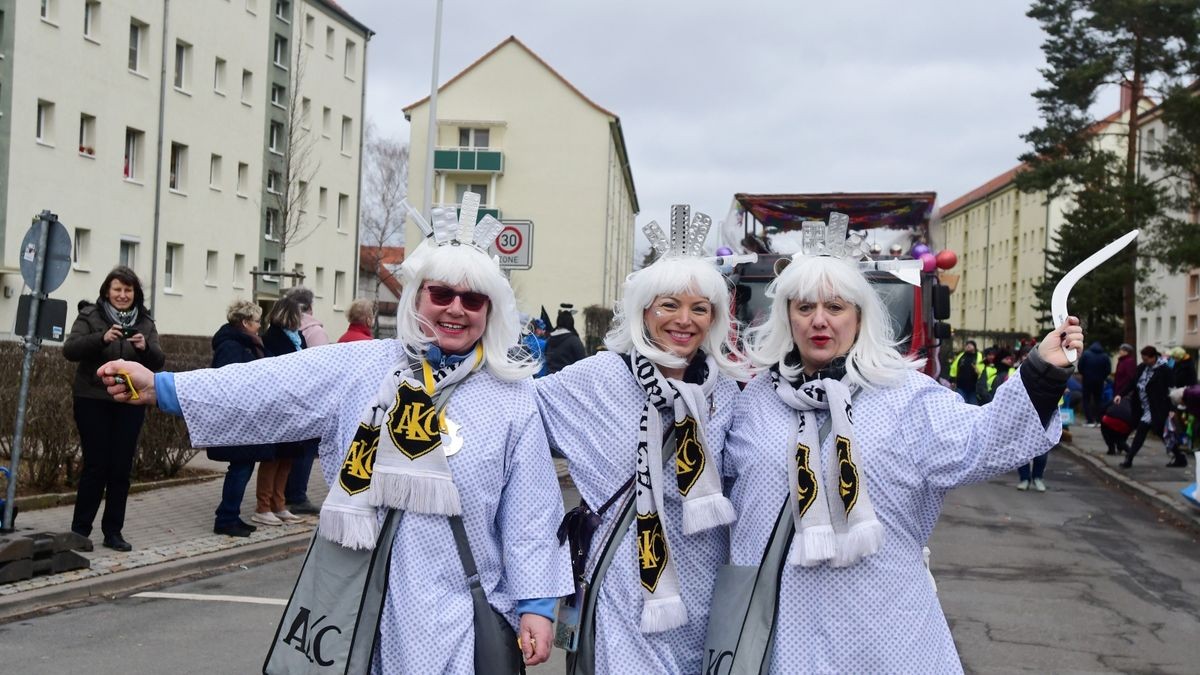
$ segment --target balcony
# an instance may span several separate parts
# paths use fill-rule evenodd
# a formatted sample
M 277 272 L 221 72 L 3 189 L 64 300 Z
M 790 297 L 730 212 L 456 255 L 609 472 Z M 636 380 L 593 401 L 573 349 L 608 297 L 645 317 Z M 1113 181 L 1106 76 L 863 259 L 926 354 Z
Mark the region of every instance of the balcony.
M 490 173 L 503 173 L 503 155 L 501 151 L 494 149 L 453 147 L 455 148 L 435 148 L 434 167 L 436 171 L 451 172 Z

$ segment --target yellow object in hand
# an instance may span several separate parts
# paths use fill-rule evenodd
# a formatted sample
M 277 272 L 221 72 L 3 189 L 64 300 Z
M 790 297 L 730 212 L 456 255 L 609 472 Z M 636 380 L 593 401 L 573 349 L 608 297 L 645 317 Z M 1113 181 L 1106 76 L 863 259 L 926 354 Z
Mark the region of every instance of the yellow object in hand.
M 116 380 L 124 384 L 129 390 L 131 400 L 139 400 L 139 394 L 133 385 L 131 376 L 126 371 L 120 371 L 115 377 Z

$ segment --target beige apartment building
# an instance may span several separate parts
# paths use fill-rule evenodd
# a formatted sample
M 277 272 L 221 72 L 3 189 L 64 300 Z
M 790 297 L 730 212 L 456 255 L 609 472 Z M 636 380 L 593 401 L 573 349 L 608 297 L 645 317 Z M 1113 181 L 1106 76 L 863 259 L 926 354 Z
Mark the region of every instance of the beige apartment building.
M 301 195 L 292 221 L 302 223 L 307 236 L 286 249 L 286 271 L 302 271 L 318 296 L 317 311 L 333 332 L 345 325 L 338 312 L 351 301 L 357 273 L 357 211 L 366 46 L 372 32 L 330 0 L 231 0 L 198 2 L 159 0 L 0 0 L 0 236 L 2 240 L 0 334 L 10 335 L 23 282 L 18 271 L 19 245 L 33 216 L 45 208 L 57 214 L 73 237 L 72 271 L 53 297 L 69 301 L 68 321 L 73 321 L 77 301 L 95 299 L 103 278 L 115 264 L 126 264 L 138 272 L 161 333 L 208 335 L 223 321 L 225 308 L 235 296 L 268 302 L 292 281 L 254 271 L 280 271 L 278 194 Z M 311 171 L 287 171 L 287 139 L 308 135 Z M 303 105 L 305 134 L 289 135 L 289 109 Z
M 634 216 L 640 211 L 619 118 L 584 95 L 516 37 L 510 37 L 438 88 L 434 184 L 426 186 L 426 163 L 429 110 L 428 97 L 403 109 L 412 129 L 408 194 L 410 202 L 419 207 L 431 187 L 433 205 L 457 204 L 466 190 L 482 196 L 481 216 L 488 212 L 503 220 L 533 221 L 532 268 L 510 273 L 521 311 L 536 316 L 544 305 L 552 316 L 560 303 L 569 302 L 580 308 L 592 305 L 613 307 L 625 277 L 632 271 L 634 250 Z M 421 231 L 410 221 L 405 228 L 406 248 L 411 251 L 421 240 Z M 581 317 L 576 325 L 583 333 Z
M 988 332 L 1040 334 L 1042 313 L 1036 310 L 1037 296 L 1034 286 L 1045 278 L 1047 261 L 1045 251 L 1054 245 L 1054 238 L 1064 222 L 1064 214 L 1073 205 L 1069 195 L 1048 200 L 1045 192 L 1023 193 L 1016 189 L 1015 177 L 1024 165 L 1018 165 L 939 208 L 939 223 L 932 234 L 936 247 L 951 249 L 958 254 L 958 264 L 950 273 L 960 275 L 952 296 L 951 324 L 957 332 L 968 333 Z M 1122 109 L 1101 120 L 1093 130 L 1097 142 L 1121 151 L 1124 146 L 1123 130 L 1127 128 L 1128 103 L 1123 102 Z M 1149 109 L 1150 102 L 1143 98 L 1142 105 Z

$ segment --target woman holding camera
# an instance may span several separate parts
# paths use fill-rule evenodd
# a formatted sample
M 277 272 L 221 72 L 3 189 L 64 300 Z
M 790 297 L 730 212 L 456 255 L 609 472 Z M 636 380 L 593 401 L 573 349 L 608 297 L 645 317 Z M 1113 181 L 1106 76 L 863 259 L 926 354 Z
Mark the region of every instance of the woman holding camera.
M 135 273 L 129 267 L 117 266 L 104 278 L 96 303 L 80 302 L 78 316 L 63 347 L 64 358 L 79 364 L 73 383 L 74 415 L 80 439 L 83 460 L 71 530 L 88 537 L 102 498 L 107 498 L 101 524 L 104 546 L 119 551 L 130 551 L 133 547 L 121 537 L 133 459 L 145 412 L 143 408 L 115 403 L 96 374 L 99 365 L 116 358 L 135 361 L 154 371 L 160 370 L 165 361 L 154 322 L 145 307 L 143 290 Z

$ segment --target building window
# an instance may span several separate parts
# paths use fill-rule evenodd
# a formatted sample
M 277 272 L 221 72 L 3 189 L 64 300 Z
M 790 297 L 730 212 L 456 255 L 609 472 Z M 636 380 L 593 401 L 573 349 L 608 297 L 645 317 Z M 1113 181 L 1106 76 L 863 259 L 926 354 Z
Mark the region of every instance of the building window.
M 277 278 L 271 275 L 279 271 L 278 260 L 271 258 L 263 258 L 263 271 L 265 275 L 261 277 L 263 281 L 276 282 Z
M 318 205 L 318 215 L 321 219 L 327 217 L 328 197 L 328 190 L 324 187 L 319 188 Z
M 345 298 L 345 273 L 341 271 L 335 271 L 333 294 L 333 308 L 341 308 L 343 302 Z
M 239 162 L 238 164 L 237 173 L 236 194 L 243 197 L 247 196 L 246 193 L 248 182 L 249 168 L 247 163 Z
M 314 16 L 310 14 L 306 14 L 305 19 L 304 40 L 307 45 L 312 47 L 315 34 L 315 20 Z
M 290 23 L 291 13 L 291 4 L 290 0 L 276 0 L 275 5 L 275 16 L 281 20 Z
M 484 149 L 489 147 L 490 135 L 489 129 L 485 128 L 459 128 L 459 146 L 465 148 L 475 148 Z
M 1161 341 L 1162 337 L 1162 317 L 1155 317 L 1155 342 Z
M 315 297 L 320 298 L 324 297 L 323 295 L 324 281 L 324 268 L 319 266 L 315 268 L 314 277 L 314 282 L 312 287 Z
M 307 213 L 308 181 L 298 181 L 297 188 L 297 197 L 298 209 L 300 213 Z
M 124 147 L 124 156 L 123 175 L 127 180 L 138 181 L 142 180 L 142 161 L 144 149 L 144 135 L 142 131 L 130 128 L 126 128 Z
M 90 243 L 90 230 L 83 228 L 75 228 L 75 233 L 73 245 L 72 262 L 75 269 L 85 270 L 89 259 Z
M 349 219 L 349 196 L 344 194 L 339 194 L 338 199 L 337 214 L 336 229 L 339 231 L 345 231 L 345 227 L 348 223 Z
M 1149 153 L 1157 152 L 1158 146 L 1156 129 L 1149 129 L 1147 132 L 1146 146 L 1145 150 Z
M 79 153 L 86 156 L 91 157 L 95 157 L 95 137 L 96 117 L 82 112 L 80 116 L 79 135 Z
M 311 101 L 308 97 L 303 97 L 301 103 L 301 127 L 306 130 L 310 129 L 311 121 L 310 123 L 311 111 Z
M 352 127 L 353 123 L 350 117 L 343 116 L 341 127 L 341 152 L 344 154 L 349 154 L 350 149 L 352 146 Z
M 277 241 L 279 236 L 279 226 L 280 216 L 279 211 L 273 208 L 267 208 L 265 211 L 265 218 L 264 235 L 267 240 Z
M 273 61 L 274 65 L 282 69 L 286 70 L 288 61 L 287 44 L 287 39 L 279 35 L 274 36 Z
M 271 88 L 271 103 L 276 106 L 282 108 L 286 108 L 286 89 L 283 85 L 272 83 Z
M 284 135 L 284 127 L 282 123 L 275 121 L 271 121 L 269 129 L 269 150 L 276 154 L 281 154 L 284 147 L 285 140 Z
M 245 7 L 246 11 L 252 14 L 256 14 L 257 8 L 257 0 L 245 0 Z
M 226 71 L 227 65 L 226 60 L 220 57 L 215 57 L 214 70 L 213 87 L 215 92 L 224 95 L 226 83 Z
M 333 27 L 327 27 L 326 32 L 326 37 L 325 52 L 327 57 L 332 58 L 334 57 L 335 40 L 335 31 Z
M 164 279 L 164 291 L 173 291 L 182 280 L 182 250 L 183 246 L 179 244 L 167 243 L 166 248 Z
M 323 107 L 322 134 L 325 138 L 330 138 L 332 119 L 332 110 L 328 107 Z
M 351 80 L 355 79 L 357 56 L 357 46 L 354 41 L 347 39 L 345 43 L 344 70 L 344 76 Z
M 138 248 L 139 244 L 137 240 L 125 239 L 121 239 L 119 243 L 119 252 L 118 261 L 120 265 L 126 266 L 132 269 L 136 266 Z
M 213 250 L 208 250 L 206 256 L 205 281 L 206 285 L 213 286 L 217 286 L 218 260 L 218 252 Z
M 242 288 L 243 286 L 242 280 L 245 275 L 245 258 L 244 254 L 234 254 L 233 274 L 232 285 L 236 288 Z
M 40 7 L 40 18 L 44 20 L 50 20 L 52 8 L 52 0 L 41 0 Z
M 84 37 L 94 40 L 100 31 L 100 4 L 99 0 L 86 0 L 84 7 L 84 14 L 83 33 Z
M 1177 328 L 1177 317 L 1172 315 L 1169 319 L 1169 330 L 1168 339 L 1173 340 L 1176 338 Z
M 190 81 L 190 64 L 192 51 L 192 46 L 185 42 L 177 40 L 175 48 L 174 83 L 175 88 L 183 91 L 187 91 Z
M 46 145 L 53 145 L 54 127 L 54 113 L 55 103 L 38 99 L 37 105 L 35 137 L 37 142 Z
M 1200 316 L 1193 314 L 1187 316 L 1187 329 L 1189 333 L 1197 333 L 1200 329 Z
M 169 189 L 179 192 L 183 192 L 186 190 L 187 156 L 187 146 L 179 143 L 172 142 L 170 151 L 169 180 Z
M 280 194 L 281 187 L 280 172 L 272 170 L 268 171 L 266 188 L 269 193 L 276 194 Z
M 478 184 L 474 185 L 458 184 L 456 187 L 456 203 L 461 204 L 465 193 L 469 191 L 476 193 L 480 196 L 480 204 L 484 205 L 489 204 L 487 191 L 488 185 Z
M 128 70 L 137 73 L 141 73 L 142 59 L 142 48 L 148 26 L 145 24 L 136 20 L 131 20 L 129 38 Z
M 222 175 L 222 156 L 214 153 L 210 157 L 210 174 L 209 187 L 215 190 L 220 190 Z
M 253 81 L 253 75 L 251 71 L 244 69 L 242 73 L 241 96 L 241 102 L 247 105 L 251 105 Z
M 1196 273 L 1189 274 L 1189 288 L 1188 295 L 1189 299 L 1195 299 L 1200 298 L 1200 274 Z

